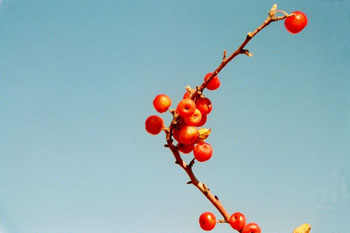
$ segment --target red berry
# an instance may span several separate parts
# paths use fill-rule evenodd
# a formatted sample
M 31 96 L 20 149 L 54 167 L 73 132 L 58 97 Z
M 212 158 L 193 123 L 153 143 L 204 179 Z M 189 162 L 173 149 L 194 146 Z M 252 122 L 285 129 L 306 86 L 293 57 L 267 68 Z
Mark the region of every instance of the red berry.
M 202 116 L 201 112 L 197 109 L 195 109 L 195 112 L 189 117 L 185 117 L 184 120 L 187 125 L 196 125 L 200 123 L 202 118 Z
M 188 91 L 186 91 L 183 97 L 183 99 L 190 98 L 190 94 L 192 94 Z
M 171 105 L 171 98 L 164 94 L 161 94 L 156 96 L 153 102 L 153 104 L 157 112 L 162 113 L 166 112 Z
M 293 34 L 299 33 L 301 31 L 305 28 L 308 22 L 306 15 L 302 12 L 298 11 L 294 11 L 296 12 L 293 12 L 291 16 L 290 16 L 285 19 L 285 26 L 288 31 Z
M 195 102 L 191 99 L 187 98 L 186 99 L 182 99 L 179 103 L 176 110 L 180 115 L 180 116 L 185 117 L 189 117 L 195 112 L 196 108 Z
M 195 159 L 199 161 L 199 162 L 203 162 L 209 160 L 211 157 L 213 152 L 212 147 L 210 144 L 203 142 L 199 142 L 201 143 L 196 144 L 193 150 L 194 155 Z
M 207 84 L 206 88 L 209 90 L 217 90 L 215 89 L 219 88 L 220 84 L 220 81 L 218 77 L 216 76 Z M 204 79 L 205 81 L 209 79 L 209 78 L 212 74 L 213 73 L 208 73 L 205 77 Z
M 199 109 L 202 114 L 208 114 L 210 113 L 212 109 L 212 105 L 210 100 L 207 98 L 200 98 L 196 100 L 196 105 L 197 109 Z
M 179 132 L 179 136 L 180 142 L 187 145 L 189 144 L 193 144 L 197 139 L 199 135 L 199 134 L 198 130 L 195 127 L 191 126 L 187 126 L 187 125 L 180 128 Z
M 233 214 L 232 214 L 230 218 L 229 222 L 232 228 L 238 231 L 239 231 L 244 228 L 245 224 L 246 224 L 246 220 L 244 215 L 242 213 L 238 212 L 237 212 Z
M 255 223 L 248 223 L 243 229 L 242 233 L 261 233 L 261 230 L 259 226 Z
M 207 115 L 203 114 L 202 113 L 201 121 L 197 124 L 196 124 L 193 126 L 200 127 L 202 126 L 206 123 L 207 119 Z
M 194 144 L 189 144 L 187 145 L 183 144 L 179 144 L 178 147 L 179 151 L 186 154 L 190 153 L 192 150 L 193 152 Z
M 146 131 L 151 134 L 155 135 L 159 134 L 164 126 L 164 124 L 163 119 L 158 116 L 154 115 L 153 115 L 151 116 L 150 116 L 146 119 L 145 124 Z
M 200 215 L 199 220 L 200 226 L 203 230 L 208 231 L 213 230 L 216 224 L 216 219 L 215 215 L 209 212 L 204 212 L 204 213 Z

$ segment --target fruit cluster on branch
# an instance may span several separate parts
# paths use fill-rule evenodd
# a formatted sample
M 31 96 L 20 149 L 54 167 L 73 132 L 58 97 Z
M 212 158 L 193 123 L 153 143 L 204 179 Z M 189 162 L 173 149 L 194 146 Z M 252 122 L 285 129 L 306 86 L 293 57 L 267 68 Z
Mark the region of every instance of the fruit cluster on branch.
M 211 129 L 201 128 L 206 122 L 208 116 L 212 110 L 212 104 L 209 98 L 204 95 L 204 90 L 217 90 L 220 86 L 220 81 L 218 77 L 219 72 L 234 58 L 239 54 L 252 55 L 245 47 L 255 35 L 272 22 L 281 20 L 285 20 L 285 26 L 288 31 L 293 34 L 298 33 L 307 25 L 307 19 L 304 13 L 297 11 L 290 14 L 278 9 L 276 3 L 269 12 L 267 19 L 258 28 L 252 32 L 248 33 L 246 38 L 236 51 L 227 57 L 227 53 L 225 50 L 222 61 L 214 71 L 205 75 L 202 84 L 194 89 L 187 86 L 183 98 L 178 103 L 175 109 L 168 110 L 172 104 L 171 98 L 164 94 L 160 94 L 155 97 L 153 101 L 153 106 L 158 113 L 164 113 L 169 111 L 174 116 L 170 124 L 167 128 L 162 118 L 156 115 L 152 115 L 147 118 L 145 122 L 146 131 L 151 134 L 156 135 L 163 131 L 165 132 L 166 140 L 165 146 L 169 148 L 174 156 L 176 164 L 183 168 L 191 180 L 187 183 L 193 185 L 199 189 L 203 194 L 214 206 L 224 218 L 223 220 L 217 220 L 214 214 L 210 212 L 206 212 L 199 216 L 199 221 L 200 227 L 206 231 L 212 230 L 217 223 L 228 223 L 232 228 L 241 233 L 261 233 L 260 227 L 255 223 L 246 223 L 246 218 L 242 213 L 236 212 L 231 215 L 226 211 L 216 195 L 213 195 L 208 187 L 197 179 L 192 169 L 195 161 L 201 162 L 205 162 L 212 158 L 213 152 L 212 146 L 206 141 L 211 131 Z M 188 154 L 193 153 L 193 158 L 189 164 L 184 161 L 181 154 Z M 277 13 L 282 13 L 282 16 L 276 16 Z

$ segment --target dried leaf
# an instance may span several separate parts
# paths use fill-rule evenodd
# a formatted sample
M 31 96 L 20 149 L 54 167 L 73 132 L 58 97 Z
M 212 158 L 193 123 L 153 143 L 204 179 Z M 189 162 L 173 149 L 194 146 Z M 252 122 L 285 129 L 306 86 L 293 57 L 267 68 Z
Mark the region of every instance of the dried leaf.
M 211 132 L 211 129 L 202 128 L 198 130 L 199 134 L 199 136 L 196 142 L 198 143 L 199 142 L 203 142 L 207 139 Z
M 300 226 L 295 229 L 294 229 L 293 233 L 309 233 L 311 229 L 311 226 L 308 224 L 303 224 Z

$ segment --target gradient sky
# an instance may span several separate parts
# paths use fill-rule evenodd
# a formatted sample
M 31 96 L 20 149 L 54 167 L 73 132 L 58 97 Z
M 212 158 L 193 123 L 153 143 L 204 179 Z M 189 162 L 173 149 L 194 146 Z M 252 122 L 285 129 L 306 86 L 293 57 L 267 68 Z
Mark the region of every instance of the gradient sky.
M 171 97 L 175 106 L 182 96 L 186 85 L 194 87 L 200 84 L 205 74 L 215 69 L 221 60 L 224 49 L 233 52 L 244 39 L 247 32 L 252 31 L 264 21 L 274 1 L 260 0 L 222 0 L 212 1 L 192 0 L 136 1 L 48 0 L 0 0 L 0 233 L 156 233 L 201 232 L 197 219 L 202 212 L 210 211 L 219 216 L 217 212 L 198 190 L 187 184 L 188 178 L 180 167 L 176 166 L 170 151 L 163 147 L 165 140 L 164 135 L 151 136 L 144 131 L 144 122 L 147 116 L 157 114 L 152 105 L 153 97 L 164 92 Z M 295 36 L 286 31 L 282 22 L 273 23 L 247 45 L 254 57 L 239 56 L 220 73 L 221 86 L 217 91 L 205 92 L 212 101 L 214 107 L 205 126 L 213 131 L 208 140 L 215 150 L 212 159 L 205 163 L 195 163 L 194 172 L 220 199 L 228 212 L 244 212 L 248 222 L 257 222 L 265 233 L 288 233 L 304 222 L 311 224 L 313 233 L 333 233 L 348 232 L 350 215 L 350 75 L 349 68 L 350 0 L 279 0 L 278 7 L 288 12 L 301 9 L 310 18 L 307 28 Z M 218 224 L 213 233 L 234 232 L 227 224 Z M 169 124 L 171 114 L 164 114 L 163 119 Z M 192 155 L 185 155 L 184 160 L 189 161 Z

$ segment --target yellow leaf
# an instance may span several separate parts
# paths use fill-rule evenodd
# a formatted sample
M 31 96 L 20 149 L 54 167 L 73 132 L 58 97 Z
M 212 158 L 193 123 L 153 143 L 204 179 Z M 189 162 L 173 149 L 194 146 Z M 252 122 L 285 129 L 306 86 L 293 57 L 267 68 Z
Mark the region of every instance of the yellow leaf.
M 196 142 L 196 143 L 200 142 L 204 142 L 207 139 L 211 132 L 211 129 L 202 128 L 198 130 L 199 134 L 199 136 Z
M 295 229 L 294 229 L 293 233 L 309 233 L 311 229 L 311 226 L 308 224 L 303 224 L 300 226 Z

